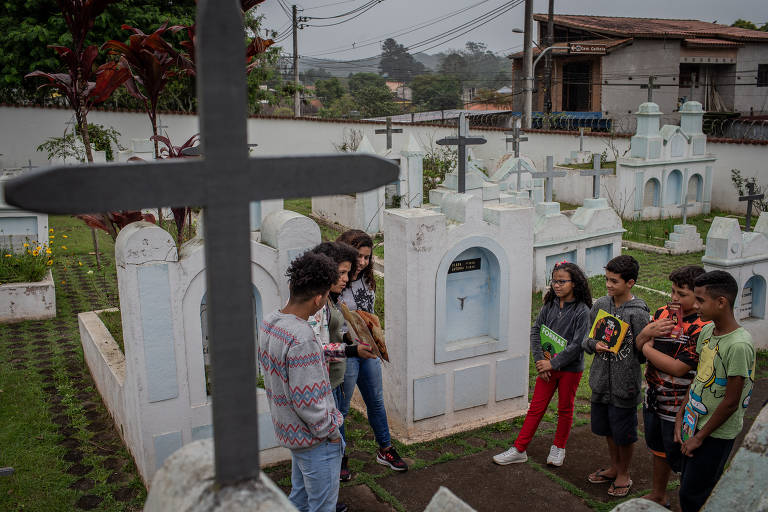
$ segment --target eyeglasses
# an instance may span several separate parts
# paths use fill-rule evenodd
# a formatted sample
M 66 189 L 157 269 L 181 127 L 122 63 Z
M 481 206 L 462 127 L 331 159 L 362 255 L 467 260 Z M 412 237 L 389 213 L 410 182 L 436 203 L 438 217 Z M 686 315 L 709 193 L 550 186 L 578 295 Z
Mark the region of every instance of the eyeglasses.
M 572 280 L 552 280 L 551 283 L 554 286 L 562 286 L 569 282 L 572 282 Z

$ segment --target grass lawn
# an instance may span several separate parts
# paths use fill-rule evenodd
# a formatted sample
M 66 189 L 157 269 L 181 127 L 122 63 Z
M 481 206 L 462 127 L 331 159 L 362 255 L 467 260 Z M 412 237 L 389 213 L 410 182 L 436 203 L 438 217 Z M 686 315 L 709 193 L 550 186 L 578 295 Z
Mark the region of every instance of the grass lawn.
M 674 225 L 682 223 L 682 216 L 677 218 L 672 218 L 648 220 L 623 220 L 623 227 L 627 230 L 624 235 L 624 239 L 663 247 L 665 241 L 669 239 L 669 233 L 674 232 Z M 708 214 L 687 217 L 687 223 L 696 226 L 698 232 L 703 240 L 706 240 L 706 236 L 710 228 L 715 217 L 726 217 L 738 219 L 743 230 L 744 227 L 744 217 L 740 217 L 727 212 L 717 211 L 713 211 Z

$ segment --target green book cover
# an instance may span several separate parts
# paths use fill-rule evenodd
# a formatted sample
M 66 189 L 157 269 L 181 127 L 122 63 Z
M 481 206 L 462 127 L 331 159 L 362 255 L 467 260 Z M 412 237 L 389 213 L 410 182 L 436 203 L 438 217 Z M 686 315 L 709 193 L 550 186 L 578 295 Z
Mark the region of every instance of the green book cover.
M 567 340 L 545 325 L 542 325 L 540 329 L 540 341 L 546 358 L 549 359 L 566 348 Z

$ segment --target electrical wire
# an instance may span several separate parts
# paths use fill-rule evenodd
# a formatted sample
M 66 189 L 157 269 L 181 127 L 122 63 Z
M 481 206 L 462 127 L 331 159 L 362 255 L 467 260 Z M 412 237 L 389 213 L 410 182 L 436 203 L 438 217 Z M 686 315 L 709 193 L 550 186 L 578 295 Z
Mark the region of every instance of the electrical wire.
M 322 20 L 342 18 L 366 9 L 379 3 L 385 0 L 371 0 L 364 4 L 344 13 L 332 16 L 321 17 L 313 16 L 307 17 L 308 20 Z

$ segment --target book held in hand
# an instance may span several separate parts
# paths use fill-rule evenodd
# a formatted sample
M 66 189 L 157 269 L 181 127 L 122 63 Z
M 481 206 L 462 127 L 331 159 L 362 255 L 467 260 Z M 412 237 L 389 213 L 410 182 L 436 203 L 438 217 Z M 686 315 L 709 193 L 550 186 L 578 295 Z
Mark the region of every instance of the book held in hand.
M 541 325 L 540 332 L 540 343 L 541 343 L 545 358 L 549 360 L 557 354 L 564 350 L 567 344 L 567 340 L 545 325 Z
M 629 327 L 629 324 L 601 309 L 599 310 L 590 332 L 590 338 L 604 342 L 612 353 L 616 354 L 619 350 Z
M 684 442 L 694 436 L 696 432 L 696 427 L 698 420 L 698 413 L 694 409 L 690 402 L 685 406 L 681 428 L 681 440 Z

